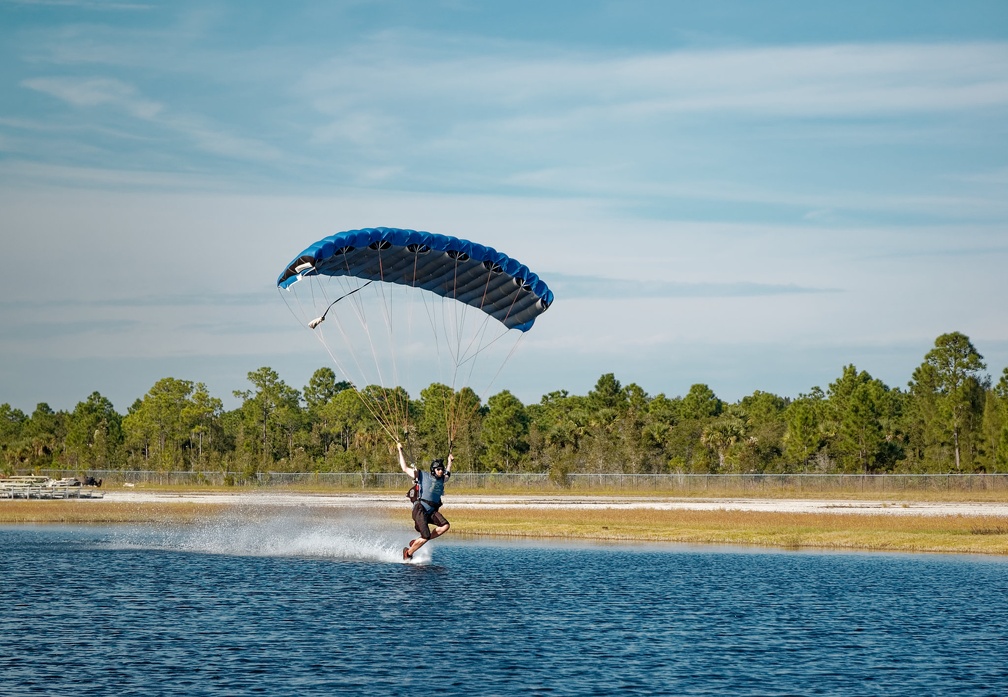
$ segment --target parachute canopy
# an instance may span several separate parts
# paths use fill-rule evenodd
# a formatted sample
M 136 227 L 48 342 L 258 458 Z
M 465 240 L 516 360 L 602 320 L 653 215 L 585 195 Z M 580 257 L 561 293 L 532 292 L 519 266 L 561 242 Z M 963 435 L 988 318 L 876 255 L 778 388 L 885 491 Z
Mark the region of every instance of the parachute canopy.
M 289 262 L 277 279 L 278 290 L 294 316 L 322 344 L 339 371 L 355 389 L 363 405 L 390 437 L 409 446 L 417 430 L 408 390 L 423 395 L 425 421 L 438 411 L 444 414 L 446 447 L 463 434 L 507 361 L 540 314 L 550 307 L 554 296 L 545 283 L 527 267 L 495 249 L 455 237 L 397 228 L 369 228 L 341 232 L 315 242 Z M 429 410 L 425 409 L 429 398 L 437 403 Z
M 277 280 L 278 287 L 285 290 L 300 279 L 316 275 L 347 276 L 420 288 L 474 307 L 497 319 L 509 329 L 517 329 L 523 332 L 531 328 L 536 318 L 550 306 L 554 296 L 545 283 L 527 267 L 495 249 L 455 237 L 405 229 L 379 227 L 346 231 L 321 239 L 307 248 L 288 264 Z

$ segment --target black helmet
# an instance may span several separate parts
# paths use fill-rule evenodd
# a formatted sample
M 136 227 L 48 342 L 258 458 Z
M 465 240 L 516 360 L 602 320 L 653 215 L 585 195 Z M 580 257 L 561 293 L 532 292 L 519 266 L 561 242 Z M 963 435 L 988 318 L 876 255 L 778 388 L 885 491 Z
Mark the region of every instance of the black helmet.
M 443 460 L 439 459 L 432 460 L 430 467 L 430 471 L 431 475 L 435 475 L 435 470 L 440 469 L 445 470 Z

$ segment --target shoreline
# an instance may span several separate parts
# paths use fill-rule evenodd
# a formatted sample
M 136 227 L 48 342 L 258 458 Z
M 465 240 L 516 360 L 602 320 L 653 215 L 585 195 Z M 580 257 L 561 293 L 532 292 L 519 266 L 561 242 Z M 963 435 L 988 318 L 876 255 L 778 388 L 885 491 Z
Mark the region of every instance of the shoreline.
M 973 554 L 1008 557 L 1008 502 L 878 500 L 729 497 L 689 498 L 666 496 L 578 495 L 454 494 L 445 497 L 445 514 L 452 523 L 452 534 L 464 537 L 642 543 L 674 543 L 790 549 Z M 167 525 L 203 524 L 214 517 L 229 516 L 252 520 L 292 514 L 339 521 L 351 517 L 380 517 L 400 526 L 405 537 L 413 533 L 410 502 L 400 493 L 253 491 L 129 490 L 104 490 L 102 498 L 0 500 L 0 525 L 162 524 Z
M 739 511 L 777 513 L 818 513 L 860 515 L 1008 517 L 1008 502 L 952 502 L 907 500 L 789 499 L 746 497 L 724 497 L 692 498 L 663 496 L 560 495 L 453 494 L 445 496 L 445 509 L 619 510 L 694 511 Z M 266 492 L 118 491 L 105 491 L 103 501 L 122 503 L 178 503 L 224 505 L 252 505 L 400 509 L 406 511 L 411 507 L 404 495 L 385 493 L 314 493 Z

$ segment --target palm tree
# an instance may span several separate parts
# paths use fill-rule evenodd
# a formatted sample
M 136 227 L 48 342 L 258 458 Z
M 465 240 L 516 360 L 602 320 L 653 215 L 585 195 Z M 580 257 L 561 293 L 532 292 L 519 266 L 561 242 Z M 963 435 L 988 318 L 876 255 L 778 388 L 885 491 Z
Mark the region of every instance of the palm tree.
M 747 423 L 744 415 L 735 410 L 729 410 L 704 428 L 701 435 L 701 443 L 717 453 L 719 460 L 719 470 L 724 470 L 726 461 L 726 456 L 734 444 L 745 438 L 747 430 Z

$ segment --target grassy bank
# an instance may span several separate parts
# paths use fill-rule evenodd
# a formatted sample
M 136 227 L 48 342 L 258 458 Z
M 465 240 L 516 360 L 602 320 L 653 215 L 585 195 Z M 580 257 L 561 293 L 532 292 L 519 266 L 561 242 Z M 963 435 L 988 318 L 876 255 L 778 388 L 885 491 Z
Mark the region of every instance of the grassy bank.
M 52 500 L 17 500 L 0 500 L 0 524 L 108 524 L 170 522 L 182 524 L 189 524 L 221 513 L 230 507 L 225 505 L 184 502 L 155 502 L 133 503 L 80 499 Z
M 580 510 L 463 509 L 451 511 L 452 528 L 464 534 L 479 535 L 620 541 L 748 545 L 795 549 L 804 548 L 921 552 L 1008 554 L 1008 519 L 1001 517 L 874 515 L 827 513 L 785 513 L 725 510 L 714 511 L 623 509 L 600 512 Z
M 522 538 L 749 545 L 794 549 L 803 548 L 921 552 L 972 553 L 1008 555 L 1008 518 L 996 516 L 932 516 L 880 514 L 806 513 L 724 510 L 711 511 L 628 509 L 583 510 L 530 508 L 470 508 L 446 509 L 454 534 Z M 228 505 L 186 502 L 118 502 L 102 500 L 1 500 L 0 505 L 0 524 L 49 524 L 194 523 L 214 517 L 232 508 Z M 276 506 L 241 506 L 242 516 L 266 517 L 277 514 Z M 408 530 L 412 528 L 407 509 L 386 513 Z M 341 508 L 315 508 L 312 512 L 321 517 L 337 517 L 346 514 Z

